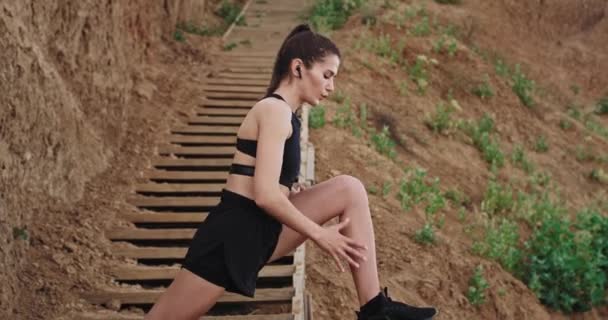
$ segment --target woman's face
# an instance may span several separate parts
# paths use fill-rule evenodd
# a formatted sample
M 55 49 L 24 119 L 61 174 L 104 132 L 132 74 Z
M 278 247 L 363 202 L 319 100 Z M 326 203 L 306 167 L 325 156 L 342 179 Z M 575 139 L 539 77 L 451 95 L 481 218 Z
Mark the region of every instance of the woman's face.
M 321 60 L 314 62 L 311 69 L 301 68 L 302 72 L 302 91 L 303 93 L 302 100 L 307 103 L 313 106 L 317 105 L 322 100 L 326 98 L 334 89 L 334 79 L 338 72 L 340 61 L 339 57 L 335 54 L 331 54 L 326 56 Z

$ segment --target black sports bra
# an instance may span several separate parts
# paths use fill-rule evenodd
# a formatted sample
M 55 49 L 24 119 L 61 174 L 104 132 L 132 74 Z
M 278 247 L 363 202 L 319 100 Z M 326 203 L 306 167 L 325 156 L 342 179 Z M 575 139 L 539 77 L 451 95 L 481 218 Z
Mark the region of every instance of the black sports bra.
M 299 174 L 300 164 L 300 130 L 301 124 L 299 119 L 296 114 L 292 112 L 291 125 L 292 123 L 292 135 L 285 141 L 282 166 L 279 181 L 279 183 L 290 188 L 294 182 L 296 182 Z M 236 149 L 253 157 L 256 157 L 257 151 L 257 140 L 245 139 L 239 138 L 237 135 Z M 254 176 L 254 166 L 232 163 L 229 173 L 249 176 Z M 273 97 L 285 101 L 285 99 L 276 93 L 271 93 L 263 98 Z

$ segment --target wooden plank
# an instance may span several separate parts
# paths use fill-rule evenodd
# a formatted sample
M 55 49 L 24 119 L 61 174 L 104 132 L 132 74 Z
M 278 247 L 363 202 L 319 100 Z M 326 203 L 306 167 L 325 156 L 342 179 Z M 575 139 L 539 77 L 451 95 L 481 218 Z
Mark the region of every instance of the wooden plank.
M 227 85 L 206 85 L 202 88 L 207 92 L 213 91 L 230 92 L 236 92 L 257 93 L 265 93 L 267 88 L 266 86 L 249 86 Z M 247 71 L 261 71 L 255 68 L 254 67 Z M 242 67 L 238 69 L 243 69 Z M 230 70 L 234 72 L 231 68 Z
M 119 256 L 136 259 L 183 259 L 187 252 L 188 248 L 182 247 L 134 247 L 136 246 L 129 247 L 114 245 L 111 249 L 113 253 Z
M 144 315 L 122 312 L 118 313 L 113 311 L 103 310 L 104 311 L 88 312 L 82 313 L 71 316 L 67 319 L 82 320 L 143 320 Z M 210 316 L 206 315 L 202 317 L 198 320 L 293 320 L 293 316 L 290 314 L 252 314 L 248 315 L 224 315 Z
M 212 158 L 190 159 L 177 158 L 163 157 L 157 157 L 152 160 L 152 166 L 159 167 L 181 168 L 182 167 L 227 167 L 231 165 L 233 159 L 221 158 Z
M 236 73 L 224 72 L 220 72 L 215 75 L 215 76 L 219 78 L 238 79 L 260 79 L 267 80 L 268 82 L 272 79 L 270 74 L 258 73 Z
M 188 248 L 184 247 L 138 247 L 121 243 L 122 244 L 113 244 L 111 250 L 115 255 L 135 259 L 183 259 L 187 252 Z M 293 257 L 294 251 L 284 256 L 289 257 Z
M 252 79 L 241 79 L 237 80 L 231 79 L 207 78 L 205 85 L 227 85 L 250 86 L 267 86 L 269 85 L 268 81 L 264 80 Z M 246 62 L 241 63 L 241 62 L 235 63 L 237 62 L 231 62 L 230 65 L 233 66 L 243 66 L 247 67 L 252 65 L 252 63 Z M 256 66 L 259 67 L 267 67 L 265 66 Z M 272 66 L 268 66 L 269 69 Z
M 152 289 L 126 290 L 122 288 L 118 289 L 108 289 L 95 292 L 87 292 L 82 294 L 83 298 L 93 304 L 103 304 L 111 300 L 117 300 L 122 304 L 154 304 L 165 290 L 163 289 Z M 274 288 L 270 289 L 257 289 L 254 299 L 237 294 L 227 292 L 217 301 L 221 303 L 241 303 L 264 302 L 280 302 L 289 301 L 292 297 L 294 292 L 294 288 Z
M 171 134 L 168 139 L 170 143 L 177 144 L 211 144 L 232 145 L 236 145 L 236 136 L 213 136 L 191 135 L 187 135 Z
M 129 198 L 127 201 L 134 206 L 150 208 L 151 207 L 208 207 L 217 205 L 219 202 L 219 197 L 144 197 L 140 196 L 138 197 Z
M 197 229 L 189 228 L 155 229 L 134 228 L 124 227 L 117 227 L 110 230 L 106 230 L 105 235 L 109 240 L 191 240 Z
M 160 212 L 156 213 L 148 212 L 134 213 L 131 212 L 127 213 L 119 213 L 117 216 L 118 218 L 129 221 L 135 223 L 199 223 L 204 221 L 207 217 L 207 213 L 201 213 L 169 212 L 171 213 L 164 212 Z
M 192 147 L 188 147 L 171 145 L 169 146 L 162 146 L 158 148 L 158 152 L 160 155 L 169 154 L 186 156 L 187 155 L 208 155 L 232 157 L 236 151 L 235 147 L 224 147 L 210 146 Z
M 167 266 L 157 267 L 152 267 L 137 265 L 130 266 L 121 266 L 113 268 L 110 273 L 115 279 L 124 281 L 131 280 L 166 280 L 175 278 L 180 268 L 176 266 L 166 267 Z M 267 265 L 262 268 L 258 275 L 258 277 L 266 278 L 291 277 L 295 269 L 294 265 Z
M 252 100 L 240 100 L 218 99 L 207 99 L 202 102 L 202 106 L 207 107 L 238 107 L 249 108 L 253 106 Z
M 184 134 L 236 134 L 239 128 L 238 126 L 221 126 L 199 125 L 193 125 L 191 126 L 186 126 L 176 127 L 171 129 L 171 133 Z
M 211 54 L 217 56 L 219 60 L 225 57 L 253 57 L 260 58 L 258 57 L 265 58 L 274 58 L 276 55 L 276 50 L 267 50 L 269 51 L 245 52 L 239 52 L 233 51 L 229 52 L 221 51 L 210 52 Z
M 200 193 L 221 192 L 225 185 L 224 183 L 215 183 L 211 184 L 197 183 L 185 183 L 181 184 L 179 183 L 147 183 L 145 184 L 140 184 L 135 187 L 135 191 L 141 193 Z
M 243 117 L 234 116 L 236 117 L 222 116 L 195 116 L 188 118 L 187 122 L 191 125 L 196 124 L 206 124 L 227 125 L 239 125 L 243 122 Z
M 206 107 L 198 108 L 197 115 L 203 115 L 226 116 L 238 116 L 245 117 L 251 108 L 228 108 Z
M 255 92 L 257 93 L 239 92 L 215 92 L 211 91 L 213 92 L 206 92 L 205 95 L 208 98 L 222 98 L 243 99 L 247 99 L 256 100 L 256 101 L 263 98 L 265 92 L 264 90 L 264 93 Z
M 151 171 L 146 171 L 145 176 L 150 179 L 163 180 L 173 180 L 177 181 L 188 180 L 226 180 L 229 173 L 225 171 L 177 171 L 155 170 L 149 170 Z

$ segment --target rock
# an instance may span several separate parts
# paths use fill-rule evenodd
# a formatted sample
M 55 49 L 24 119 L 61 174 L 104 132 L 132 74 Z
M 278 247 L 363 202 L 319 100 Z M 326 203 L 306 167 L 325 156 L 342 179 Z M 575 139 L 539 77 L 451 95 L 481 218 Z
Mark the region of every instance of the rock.
M 137 84 L 134 88 L 135 93 L 140 97 L 145 99 L 147 100 L 151 100 L 157 88 L 152 82 L 143 80 L 145 81 L 138 82 Z
M 111 310 L 115 311 L 119 311 L 121 307 L 121 303 L 120 300 L 116 299 L 111 299 L 104 303 L 104 305 L 105 307 Z

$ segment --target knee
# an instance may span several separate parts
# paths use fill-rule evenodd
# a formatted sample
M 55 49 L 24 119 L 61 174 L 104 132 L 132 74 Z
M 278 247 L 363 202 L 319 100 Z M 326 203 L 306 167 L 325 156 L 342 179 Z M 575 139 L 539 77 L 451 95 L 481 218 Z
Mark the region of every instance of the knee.
M 364 185 L 358 178 L 348 175 L 341 175 L 335 178 L 339 180 L 341 188 L 345 194 L 347 198 L 351 201 L 359 201 L 364 200 L 367 204 L 367 192 Z

